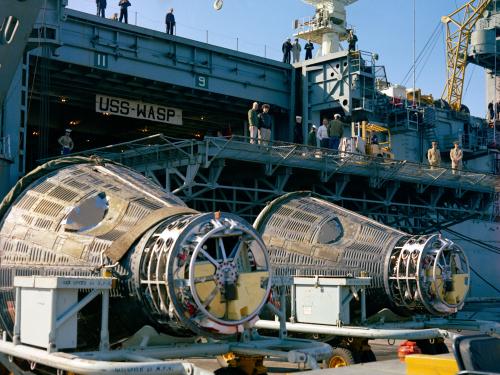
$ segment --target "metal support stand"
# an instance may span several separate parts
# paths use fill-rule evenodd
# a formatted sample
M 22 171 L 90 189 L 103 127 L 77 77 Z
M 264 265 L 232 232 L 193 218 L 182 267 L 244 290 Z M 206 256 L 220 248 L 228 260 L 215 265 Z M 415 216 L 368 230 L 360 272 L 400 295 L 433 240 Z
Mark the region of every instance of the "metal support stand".
M 14 342 L 9 342 L 5 333 L 0 341 L 0 363 L 16 375 L 33 375 L 33 369 L 39 364 L 52 368 L 59 373 L 63 371 L 85 375 L 98 375 L 111 372 L 136 373 L 147 373 L 151 375 L 212 375 L 212 373 L 185 362 L 165 362 L 176 358 L 203 357 L 212 357 L 231 352 L 237 357 L 273 358 L 282 361 L 299 364 L 307 368 L 318 369 L 317 363 L 331 356 L 331 349 L 329 345 L 308 340 L 291 339 L 287 338 L 286 322 L 286 304 L 285 293 L 281 292 L 281 309 L 272 306 L 273 311 L 280 317 L 280 329 L 279 338 L 259 336 L 249 325 L 243 333 L 239 341 L 211 342 L 205 344 L 195 343 L 186 345 L 168 344 L 161 346 L 148 346 L 149 335 L 139 340 L 139 346 L 131 346 L 117 350 L 109 350 L 108 314 L 110 307 L 110 290 L 112 286 L 112 279 L 99 277 L 33 277 L 15 277 L 14 284 L 16 289 L 14 337 Z M 100 345 L 98 351 L 61 353 L 61 348 L 76 349 L 77 314 L 84 306 L 102 294 Z M 32 371 L 17 372 L 13 366 L 12 358 L 20 358 L 31 363 Z M 78 301 L 78 290 L 91 290 L 84 298 Z M 35 321 L 33 304 L 37 304 L 39 319 Z M 75 341 L 68 344 L 68 337 L 74 337 Z M 150 329 L 155 336 L 159 334 Z M 133 343 L 135 336 L 130 338 Z M 35 322 L 36 326 L 29 324 Z

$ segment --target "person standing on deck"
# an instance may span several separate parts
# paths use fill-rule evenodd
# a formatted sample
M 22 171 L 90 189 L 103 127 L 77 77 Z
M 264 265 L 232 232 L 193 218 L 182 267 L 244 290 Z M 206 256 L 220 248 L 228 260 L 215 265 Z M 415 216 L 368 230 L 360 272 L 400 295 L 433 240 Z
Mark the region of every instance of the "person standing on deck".
M 70 154 L 74 147 L 74 143 L 70 136 L 71 130 L 72 129 L 66 129 L 65 131 L 65 135 L 61 136 L 58 140 L 58 142 L 62 148 L 61 149 L 61 155 L 66 155 Z
M 305 60 L 313 59 L 312 58 L 312 51 L 314 48 L 314 46 L 310 39 L 309 39 L 307 43 L 305 44 L 304 48 L 306 52 L 305 55 Z
M 463 165 L 463 152 L 459 147 L 459 143 L 460 142 L 456 141 L 452 143 L 454 143 L 454 147 L 450 151 L 450 156 L 452 169 L 452 173 L 455 175 L 456 174 L 460 174 L 460 170 L 462 169 Z
M 294 131 L 293 142 L 297 144 L 303 144 L 302 116 L 296 116 Z
M 259 126 L 259 115 L 258 110 L 259 106 L 258 102 L 253 102 L 252 107 L 248 112 L 248 121 L 250 137 L 250 143 L 252 144 L 256 144 L 257 142 Z
M 338 150 L 340 142 L 340 140 L 343 136 L 344 127 L 344 123 L 341 120 L 341 115 L 339 114 L 335 114 L 334 116 L 334 120 L 331 121 L 329 125 L 329 137 L 330 139 L 329 144 L 329 148 L 331 149 Z
M 283 57 L 283 62 L 289 64 L 290 62 L 292 46 L 291 41 L 292 40 L 288 39 L 283 43 L 282 47 Z
M 320 147 L 323 148 L 328 148 L 329 146 L 328 125 L 328 121 L 325 117 L 322 122 L 322 124 L 319 128 L 317 132 L 317 137 L 320 143 Z
M 356 44 L 358 40 L 357 36 L 355 35 L 353 29 L 349 30 L 349 33 L 347 41 L 348 41 L 348 50 L 349 52 L 353 52 L 356 51 Z
M 431 169 L 434 169 L 440 166 L 441 160 L 440 150 L 438 148 L 438 144 L 437 140 L 432 142 L 432 147 L 428 150 L 427 155 L 428 160 L 429 164 L 431 167 Z
M 268 145 L 271 138 L 272 119 L 270 113 L 269 115 L 270 105 L 265 103 L 262 107 L 263 112 L 259 114 L 259 144 Z
M 122 19 L 127 25 L 128 23 L 128 7 L 132 5 L 131 4 L 128 0 L 121 0 L 119 1 L 120 11 L 119 22 L 122 22 Z
M 176 23 L 174 13 L 173 15 L 174 9 L 172 8 L 170 8 L 170 10 L 167 14 L 165 19 L 166 27 L 166 33 L 169 35 L 173 35 L 174 33 L 174 28 Z
M 302 49 L 298 38 L 295 38 L 295 40 L 292 46 L 293 63 L 296 63 L 300 61 L 300 54 Z
M 105 12 L 107 5 L 107 1 L 105 0 L 99 0 L 99 8 L 98 6 L 99 13 L 98 15 L 103 18 L 105 18 Z
M 308 132 L 308 137 L 307 142 L 308 146 L 317 147 L 318 147 L 317 129 L 316 125 L 312 125 L 312 126 L 309 133 Z

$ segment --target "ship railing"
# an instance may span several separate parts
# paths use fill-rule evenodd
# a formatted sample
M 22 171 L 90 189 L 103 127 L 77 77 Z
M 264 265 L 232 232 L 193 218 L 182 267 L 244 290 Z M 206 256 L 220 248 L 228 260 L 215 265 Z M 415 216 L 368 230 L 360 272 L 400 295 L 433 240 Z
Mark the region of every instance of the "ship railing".
M 10 138 L 9 134 L 8 136 L 0 137 L 0 158 L 7 160 L 12 160 L 11 147 Z
M 351 73 L 366 74 L 370 75 L 375 77 L 377 72 L 376 65 L 377 55 L 369 51 L 357 50 L 349 53 L 350 61 L 350 69 Z
M 323 17 L 319 12 L 315 16 L 303 17 L 294 21 L 295 35 L 305 34 L 325 28 L 329 28 L 331 25 L 329 22 L 327 17 Z
M 265 165 L 265 173 L 270 176 L 281 167 L 294 167 L 320 171 L 322 180 L 327 181 L 336 174 L 346 174 L 363 175 L 371 178 L 375 186 L 380 186 L 389 180 L 401 180 L 427 186 L 436 185 L 454 187 L 478 191 L 493 192 L 500 187 L 498 176 L 466 169 L 455 171 L 446 165 L 433 168 L 427 165 L 403 160 L 385 159 L 364 154 L 363 150 L 356 152 L 334 150 L 280 141 L 274 141 L 250 143 L 251 138 L 237 135 L 226 137 L 206 137 L 202 140 L 198 139 L 177 139 L 158 134 L 132 141 L 84 151 L 72 155 L 90 156 L 94 155 L 121 163 L 142 172 L 172 166 L 200 165 L 207 168 L 216 160 L 227 159 L 255 162 Z
M 271 175 L 281 166 L 288 166 L 316 170 L 320 170 L 322 174 L 322 180 L 326 181 L 338 173 L 365 175 L 373 178 L 375 185 L 381 185 L 388 180 L 402 180 L 427 186 L 434 185 L 442 185 L 466 189 L 474 187 L 474 190 L 493 192 L 499 183 L 497 175 L 466 169 L 454 170 L 448 165 L 437 167 L 431 167 L 426 164 L 411 162 L 404 160 L 386 159 L 365 154 L 361 152 L 352 152 L 335 150 L 279 141 L 275 141 L 250 143 L 251 138 L 240 136 L 230 137 L 208 137 L 203 141 L 205 150 L 200 149 L 204 159 L 205 166 L 209 166 L 216 159 L 229 157 L 236 160 L 259 161 L 266 165 L 266 174 Z
M 166 160 L 175 160 L 179 162 L 185 161 L 193 163 L 197 154 L 199 140 L 195 139 L 182 139 L 167 137 L 162 134 L 157 134 L 131 141 L 86 150 L 71 154 L 71 156 L 98 156 L 104 159 L 112 160 L 132 167 L 140 166 L 162 162 Z M 43 163 L 60 157 L 60 156 L 37 160 L 39 163 Z

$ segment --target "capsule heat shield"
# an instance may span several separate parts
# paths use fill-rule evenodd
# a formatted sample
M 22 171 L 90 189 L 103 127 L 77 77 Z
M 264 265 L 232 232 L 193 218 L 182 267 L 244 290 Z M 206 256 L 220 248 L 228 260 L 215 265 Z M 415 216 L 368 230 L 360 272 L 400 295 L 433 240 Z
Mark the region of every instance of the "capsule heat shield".
M 369 309 L 373 312 L 385 307 L 392 307 L 405 314 L 428 313 L 435 315 L 447 315 L 461 308 L 468 290 L 469 274 L 468 262 L 463 251 L 452 242 L 437 235 L 412 236 L 340 207 L 306 193 L 291 193 L 273 201 L 261 212 L 254 225 L 267 245 L 274 274 L 280 276 L 360 276 L 366 273 L 373 279 L 367 292 Z
M 2 329 L 12 333 L 14 297 L 12 285 L 14 276 L 46 275 L 83 276 L 99 275 L 101 268 L 108 268 L 119 281 L 118 287 L 112 291 L 110 311 L 110 333 L 113 339 L 120 339 L 132 334 L 144 324 L 151 324 L 161 331 L 174 335 L 201 335 L 217 337 L 236 333 L 242 329 L 242 324 L 254 320 L 265 302 L 270 288 L 270 272 L 267 252 L 260 237 L 249 223 L 234 215 L 225 213 L 202 213 L 189 209 L 180 199 L 166 192 L 143 176 L 125 167 L 113 163 L 97 164 L 85 158 L 62 159 L 63 166 L 30 175 L 14 189 L 15 196 L 3 203 L 4 213 L 0 223 L 0 314 Z M 95 311 L 82 311 L 81 321 L 92 323 Z

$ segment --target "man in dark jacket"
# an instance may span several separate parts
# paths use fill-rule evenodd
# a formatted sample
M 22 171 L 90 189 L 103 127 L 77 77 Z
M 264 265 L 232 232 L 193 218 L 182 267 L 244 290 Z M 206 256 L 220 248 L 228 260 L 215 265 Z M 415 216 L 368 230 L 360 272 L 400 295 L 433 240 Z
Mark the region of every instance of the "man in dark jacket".
M 269 104 L 264 104 L 262 107 L 263 112 L 259 114 L 259 144 L 268 145 L 271 138 L 272 119 L 269 113 L 270 108 Z
M 330 136 L 329 144 L 329 148 L 331 149 L 338 150 L 340 142 L 340 140 L 343 136 L 344 127 L 344 123 L 341 120 L 341 115 L 339 114 L 335 114 L 334 116 L 334 120 L 331 121 L 329 125 L 329 138 Z
M 348 44 L 348 50 L 349 52 L 353 52 L 356 51 L 356 44 L 358 40 L 357 36 L 355 35 L 353 30 L 352 29 L 349 31 L 348 40 L 347 38 Z
M 305 55 L 305 60 L 312 59 L 312 51 L 314 48 L 314 46 L 310 39 L 309 39 L 307 43 L 305 44 L 304 48 L 306 52 Z
M 166 32 L 167 34 L 172 35 L 174 34 L 175 20 L 174 13 L 173 15 L 174 10 L 172 7 L 168 13 L 167 13 L 165 21 L 166 25 Z
M 311 129 L 308 135 L 308 139 L 307 143 L 309 146 L 318 147 L 318 142 L 316 130 L 316 125 L 312 125 Z
M 296 119 L 294 129 L 294 140 L 293 142 L 297 144 L 303 144 L 303 134 L 302 125 L 302 116 L 296 116 Z
M 120 13 L 119 22 L 122 22 L 123 19 L 125 23 L 128 24 L 128 7 L 132 5 L 131 4 L 128 0 L 120 0 L 119 3 L 120 9 Z
M 283 62 L 289 64 L 291 59 L 291 52 L 292 48 L 291 39 L 287 39 L 283 44 L 282 46 L 283 58 Z
M 105 0 L 99 0 L 99 9 L 98 9 L 100 14 L 97 14 L 103 18 L 105 18 L 105 12 L 107 5 L 107 1 Z

